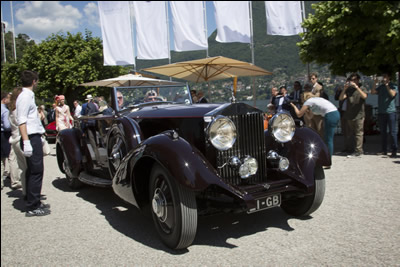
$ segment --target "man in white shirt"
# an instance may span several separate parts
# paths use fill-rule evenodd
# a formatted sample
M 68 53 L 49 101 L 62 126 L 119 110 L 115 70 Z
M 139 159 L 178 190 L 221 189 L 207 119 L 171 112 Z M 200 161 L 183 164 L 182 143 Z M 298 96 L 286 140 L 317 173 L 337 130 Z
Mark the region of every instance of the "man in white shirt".
M 74 113 L 74 118 L 76 119 L 80 117 L 81 115 L 82 107 L 76 99 L 74 102 L 74 104 L 73 102 L 75 108 Z
M 44 169 L 43 158 L 42 136 L 45 131 L 38 115 L 34 91 L 37 87 L 39 79 L 37 72 L 26 70 L 21 73 L 22 91 L 18 97 L 16 102 L 17 120 L 21 136 L 21 146 L 27 161 L 28 167 L 26 171 L 26 205 L 27 209 L 26 213 L 26 217 L 37 216 L 44 216 L 50 214 L 50 205 L 42 203 L 40 200 L 43 178 Z

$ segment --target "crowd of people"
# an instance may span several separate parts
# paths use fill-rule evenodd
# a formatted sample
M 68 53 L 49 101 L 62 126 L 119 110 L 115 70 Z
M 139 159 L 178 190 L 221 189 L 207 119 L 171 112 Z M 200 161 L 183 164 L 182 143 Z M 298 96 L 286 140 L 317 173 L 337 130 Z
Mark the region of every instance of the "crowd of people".
M 43 202 L 45 198 L 41 193 L 44 169 L 43 160 L 44 155 L 43 150 L 45 126 L 51 122 L 55 121 L 57 131 L 72 128 L 75 120 L 84 115 L 88 115 L 100 112 L 105 115 L 112 114 L 112 109 L 102 97 L 94 97 L 88 94 L 82 106 L 78 100 L 73 101 L 73 112 L 66 103 L 64 95 L 56 95 L 51 109 L 47 111 L 43 105 L 37 106 L 35 100 L 35 93 L 39 80 L 38 73 L 27 70 L 21 73 L 21 87 L 16 88 L 10 93 L 1 91 L 1 189 L 4 185 L 4 176 L 10 176 L 12 190 L 22 188 L 24 199 L 26 203 L 26 216 L 42 216 L 50 214 L 50 205 Z M 363 153 L 365 109 L 365 103 L 368 96 L 367 89 L 361 84 L 359 75 L 355 73 L 351 74 L 344 85 L 339 87 L 335 95 L 335 100 L 339 101 L 339 107 L 330 102 L 322 83 L 318 81 L 318 77 L 314 72 L 307 83 L 303 87 L 299 81 L 294 82 L 293 91 L 289 94 L 285 86 L 271 88 L 271 100 L 267 108 L 269 117 L 278 112 L 283 111 L 290 112 L 292 116 L 301 120 L 308 126 L 316 131 L 326 143 L 331 157 L 334 151 L 334 138 L 335 130 L 340 122 L 345 141 L 345 152 L 350 157 L 360 157 Z M 397 116 L 395 99 L 398 93 L 398 87 L 392 81 L 390 73 L 384 73 L 381 81 L 376 79 L 370 93 L 378 95 L 378 118 L 381 137 L 381 150 L 379 154 L 386 155 L 390 152 L 392 157 L 397 157 L 398 139 L 396 130 Z M 83 132 L 87 135 L 92 147 L 96 147 L 96 130 L 89 119 L 85 124 L 81 125 Z M 202 93 L 191 89 L 192 103 L 204 103 L 208 102 Z M 157 101 L 157 92 L 149 91 L 145 98 L 144 102 Z M 117 91 L 117 102 L 120 110 L 124 105 L 124 98 L 121 92 Z M 389 130 L 390 148 L 388 139 L 387 130 Z M 7 161 L 9 172 L 5 171 Z M 101 157 L 96 153 L 96 161 Z
M 315 130 L 324 140 L 328 147 L 331 157 L 334 151 L 333 142 L 335 130 L 340 122 L 343 135 L 345 139 L 345 149 L 341 152 L 347 154 L 347 157 L 359 157 L 364 153 L 363 146 L 365 140 L 364 135 L 364 122 L 366 117 L 365 108 L 365 104 L 368 96 L 367 89 L 360 83 L 360 76 L 356 73 L 351 74 L 344 85 L 338 87 L 335 96 L 335 100 L 339 100 L 339 108 L 329 101 L 329 97 L 324 90 L 323 84 L 319 82 L 317 74 L 311 73 L 309 82 L 302 87 L 300 82 L 296 81 L 293 86 L 293 91 L 289 95 L 285 86 L 281 86 L 279 90 L 275 87 L 271 88 L 271 100 L 267 108 L 267 116 L 272 117 L 270 115 L 283 110 L 291 113 L 294 118 L 299 118 L 309 127 Z M 384 73 L 383 78 L 380 82 L 376 79 L 371 90 L 371 94 L 378 94 L 378 118 L 381 137 L 381 151 L 377 154 L 386 155 L 390 152 L 390 157 L 397 158 L 398 140 L 396 128 L 397 119 L 396 106 L 395 100 L 399 90 L 394 82 L 393 84 L 390 73 Z M 388 145 L 387 130 L 389 130 L 390 144 L 390 149 Z
M 94 98 L 90 95 L 87 96 L 86 103 L 81 106 L 78 100 L 74 100 L 74 110 L 72 114 L 69 107 L 65 102 L 65 95 L 56 95 L 51 109 L 46 110 L 44 105 L 37 106 L 35 99 L 35 91 L 38 85 L 39 77 L 37 73 L 33 71 L 27 70 L 21 73 L 21 87 L 14 88 L 12 92 L 1 91 L 1 190 L 4 186 L 4 178 L 10 177 L 10 186 L 13 190 L 22 189 L 23 197 L 26 204 L 26 211 L 25 215 L 28 217 L 37 216 L 44 216 L 50 214 L 50 205 L 43 202 L 46 198 L 41 192 L 43 179 L 44 169 L 43 157 L 45 156 L 45 144 L 47 144 L 45 136 L 45 127 L 50 123 L 55 122 L 57 132 L 74 127 L 74 120 L 81 116 L 100 111 L 107 112 L 108 106 L 103 97 Z M 90 124 L 85 126 L 90 128 Z

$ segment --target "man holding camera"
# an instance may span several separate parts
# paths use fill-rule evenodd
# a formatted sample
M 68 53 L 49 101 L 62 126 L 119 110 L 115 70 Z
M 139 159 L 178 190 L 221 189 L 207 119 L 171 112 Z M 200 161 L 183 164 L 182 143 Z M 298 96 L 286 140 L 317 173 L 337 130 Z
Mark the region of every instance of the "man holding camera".
M 347 106 L 344 115 L 347 125 L 347 134 L 345 138 L 345 148 L 348 152 L 353 150 L 353 143 L 355 143 L 354 153 L 347 157 L 360 157 L 363 153 L 364 124 L 365 116 L 365 102 L 368 96 L 365 88 L 361 86 L 360 77 L 357 73 L 350 74 L 349 80 L 344 86 L 344 88 L 339 97 L 339 101 L 344 101 L 346 98 Z
M 378 80 L 376 77 L 371 92 L 373 94 L 378 94 L 378 115 L 379 127 L 381 135 L 381 143 L 382 149 L 381 154 L 386 155 L 387 153 L 387 128 L 389 128 L 389 133 L 391 141 L 391 157 L 396 159 L 397 155 L 398 143 L 397 144 L 396 121 L 396 106 L 395 101 L 398 90 L 397 86 L 391 82 L 391 74 L 385 73 L 382 80 L 380 85 L 378 84 Z M 376 88 L 377 84 L 379 86 Z

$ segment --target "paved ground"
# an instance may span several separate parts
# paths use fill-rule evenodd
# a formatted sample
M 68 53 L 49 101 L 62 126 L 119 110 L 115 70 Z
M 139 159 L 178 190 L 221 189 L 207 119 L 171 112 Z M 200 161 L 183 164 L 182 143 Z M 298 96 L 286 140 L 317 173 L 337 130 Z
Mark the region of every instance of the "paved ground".
M 393 159 L 374 154 L 378 149 L 376 136 L 366 136 L 366 154 L 360 158 L 348 158 L 338 155 L 333 156 L 333 168 L 326 171 L 326 197 L 320 209 L 307 219 L 299 219 L 288 216 L 277 208 L 254 214 L 224 215 L 200 218 L 196 238 L 192 246 L 181 252 L 170 251 L 161 244 L 156 234 L 150 217 L 125 203 L 113 194 L 111 190 L 89 187 L 76 191 L 68 189 L 64 176 L 58 169 L 56 163 L 54 146 L 52 144 L 52 155 L 45 157 L 45 174 L 43 191 L 52 207 L 51 216 L 27 218 L 23 211 L 24 207 L 20 190 L 13 191 L 7 186 L 1 192 L 1 266 L 222 266 L 400 266 L 400 159 Z M 340 151 L 342 144 L 339 136 L 336 140 L 336 150 Z

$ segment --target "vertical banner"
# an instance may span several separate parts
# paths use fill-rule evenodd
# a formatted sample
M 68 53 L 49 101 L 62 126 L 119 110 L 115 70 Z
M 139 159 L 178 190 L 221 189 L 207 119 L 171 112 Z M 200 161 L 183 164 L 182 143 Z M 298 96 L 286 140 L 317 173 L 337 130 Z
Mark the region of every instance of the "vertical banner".
M 278 35 L 287 36 L 296 35 L 303 32 L 302 25 L 301 27 L 302 20 L 301 9 L 301 5 L 300 1 L 265 1 L 266 16 L 267 24 L 267 35 Z
M 131 27 L 129 2 L 123 1 L 98 1 L 98 5 L 101 27 L 103 43 L 103 47 L 104 65 L 131 65 L 135 64 L 135 58 L 133 46 L 132 31 Z
M 133 1 L 135 19 L 136 21 L 136 32 L 137 54 L 137 59 L 158 59 L 169 58 L 168 31 L 166 19 L 166 6 L 165 1 Z
M 172 17 L 172 23 L 174 35 L 174 51 L 183 51 L 204 50 L 208 49 L 208 45 L 205 28 L 203 6 L 203 1 L 169 1 L 170 5 Z
M 226 43 L 232 42 L 251 43 L 251 38 L 249 12 L 249 1 L 213 1 L 215 9 L 215 18 L 217 29 L 217 34 L 216 41 Z

